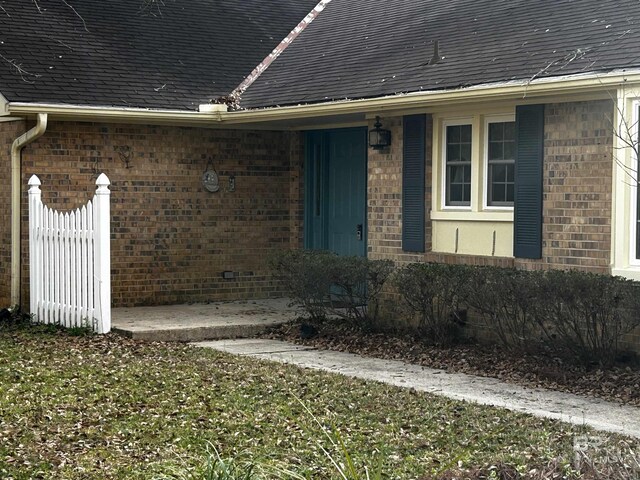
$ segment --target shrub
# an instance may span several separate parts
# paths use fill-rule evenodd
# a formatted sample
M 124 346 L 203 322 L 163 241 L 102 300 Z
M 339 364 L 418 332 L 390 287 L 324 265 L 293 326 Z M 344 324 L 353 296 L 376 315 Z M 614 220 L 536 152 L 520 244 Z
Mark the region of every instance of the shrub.
M 331 289 L 331 271 L 335 254 L 326 251 L 308 250 L 283 250 L 275 253 L 270 259 L 270 263 L 275 272 L 276 276 L 282 283 L 284 289 L 295 304 L 299 304 L 309 315 L 315 321 L 321 320 L 326 316 L 327 302 Z
M 322 320 L 328 313 L 359 322 L 363 325 L 368 325 L 376 320 L 378 312 L 378 304 L 377 297 L 393 270 L 393 263 L 389 260 L 371 260 L 364 257 L 350 256 L 339 256 L 331 252 L 311 250 L 278 251 L 271 259 L 271 263 L 276 272 L 276 276 L 283 282 L 284 289 L 294 302 L 300 304 L 313 320 Z
M 470 272 L 469 286 L 467 290 L 467 300 L 472 308 L 483 318 L 485 325 L 496 333 L 503 345 L 509 348 L 529 349 L 536 344 L 540 337 L 540 329 L 535 317 L 535 310 L 541 299 L 540 293 L 542 274 L 538 272 L 533 272 L 518 270 L 511 268 L 489 267 L 477 267 Z
M 545 273 L 537 315 L 538 321 L 550 340 L 573 353 L 586 365 L 598 363 L 606 366 L 612 364 L 620 351 L 619 343 L 622 337 L 640 325 L 640 285 L 636 282 L 617 277 L 587 273 L 578 271 L 564 271 L 552 270 Z
M 400 269 L 395 276 L 395 284 L 406 306 L 419 319 L 419 327 L 422 334 L 435 343 L 442 344 L 449 344 L 455 342 L 459 336 L 460 326 L 464 324 L 466 313 L 466 305 L 465 300 L 471 268 L 463 265 L 452 265 L 433 263 L 412 263 Z
M 370 260 L 365 257 L 349 256 L 334 256 L 331 261 L 331 279 L 333 286 L 330 297 L 330 312 L 335 315 L 355 321 L 362 326 L 369 327 L 377 320 L 379 311 L 378 297 L 384 285 L 394 270 L 393 262 L 389 260 Z

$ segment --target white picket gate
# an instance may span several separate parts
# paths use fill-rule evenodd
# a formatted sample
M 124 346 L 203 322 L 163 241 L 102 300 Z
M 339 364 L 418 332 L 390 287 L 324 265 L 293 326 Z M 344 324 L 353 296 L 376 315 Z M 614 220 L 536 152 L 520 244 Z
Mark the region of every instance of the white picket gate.
M 29 236 L 30 282 L 30 311 L 38 322 L 63 325 L 68 328 L 88 326 L 98 333 L 108 333 L 111 328 L 110 234 L 110 202 L 109 180 L 103 172 L 96 181 L 97 188 L 94 198 L 85 206 L 70 212 L 59 212 L 44 206 L 41 199 L 40 180 L 35 174 L 29 179 Z

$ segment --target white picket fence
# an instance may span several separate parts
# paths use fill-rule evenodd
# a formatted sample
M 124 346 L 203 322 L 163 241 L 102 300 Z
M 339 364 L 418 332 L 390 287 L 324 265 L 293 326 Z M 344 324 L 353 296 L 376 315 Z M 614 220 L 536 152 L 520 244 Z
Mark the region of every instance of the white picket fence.
M 94 198 L 85 206 L 70 212 L 59 212 L 44 206 L 41 199 L 40 180 L 35 174 L 29 179 L 29 242 L 30 276 L 30 311 L 38 322 L 63 325 L 68 328 L 89 326 L 97 333 L 108 333 L 111 328 L 110 234 L 110 201 L 109 180 L 103 172 L 96 181 L 97 188 Z

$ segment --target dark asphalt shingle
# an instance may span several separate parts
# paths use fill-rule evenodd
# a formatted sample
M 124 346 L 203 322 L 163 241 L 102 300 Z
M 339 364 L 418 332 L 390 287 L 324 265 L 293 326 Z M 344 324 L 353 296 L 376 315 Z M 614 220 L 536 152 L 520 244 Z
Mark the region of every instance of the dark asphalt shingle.
M 243 95 L 241 105 L 247 108 L 320 102 L 332 100 L 366 98 L 402 93 L 452 88 L 495 82 L 582 73 L 640 66 L 640 3 L 636 0 L 507 0 L 333 0 L 328 6 Z M 442 60 L 434 65 L 427 65 L 433 54 L 435 40 L 439 42 Z
M 154 2 L 139 0 L 66 0 L 78 13 L 60 0 L 0 0 L 0 92 L 10 101 L 193 110 L 210 99 L 230 93 L 244 78 L 297 24 L 316 4 L 316 0 L 280 0 L 276 1 L 242 0 L 168 0 Z

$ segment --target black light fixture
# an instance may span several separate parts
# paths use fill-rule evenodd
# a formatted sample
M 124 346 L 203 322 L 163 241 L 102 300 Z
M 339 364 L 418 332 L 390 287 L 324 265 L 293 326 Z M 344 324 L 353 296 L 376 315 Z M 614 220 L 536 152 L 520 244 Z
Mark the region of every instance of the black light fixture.
M 382 125 L 380 121 L 380 117 L 376 115 L 376 123 L 374 124 L 374 128 L 369 131 L 369 146 L 375 149 L 379 150 L 389 146 L 391 143 L 391 131 L 381 128 Z

